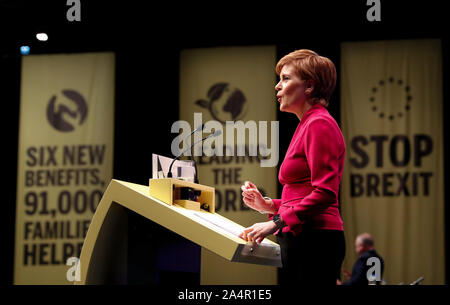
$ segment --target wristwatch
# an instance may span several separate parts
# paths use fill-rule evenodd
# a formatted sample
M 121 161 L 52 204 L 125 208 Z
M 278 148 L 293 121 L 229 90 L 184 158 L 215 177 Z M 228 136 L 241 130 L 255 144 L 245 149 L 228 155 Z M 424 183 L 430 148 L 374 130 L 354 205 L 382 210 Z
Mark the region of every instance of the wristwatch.
M 281 218 L 280 215 L 281 214 L 277 214 L 272 218 L 274 219 L 272 219 L 275 224 L 276 224 L 278 228 L 282 228 L 283 227 L 283 223 Z

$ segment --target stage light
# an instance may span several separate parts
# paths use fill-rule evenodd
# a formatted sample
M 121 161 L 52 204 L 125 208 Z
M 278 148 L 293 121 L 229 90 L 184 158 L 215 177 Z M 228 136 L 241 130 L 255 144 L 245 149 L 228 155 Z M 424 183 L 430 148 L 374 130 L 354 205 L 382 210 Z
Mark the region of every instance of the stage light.
M 48 39 L 48 35 L 45 33 L 38 33 L 37 35 L 36 33 L 36 38 L 40 41 L 47 41 Z
M 20 49 L 21 54 L 24 55 L 28 55 L 30 52 L 30 47 L 28 46 L 21 46 Z

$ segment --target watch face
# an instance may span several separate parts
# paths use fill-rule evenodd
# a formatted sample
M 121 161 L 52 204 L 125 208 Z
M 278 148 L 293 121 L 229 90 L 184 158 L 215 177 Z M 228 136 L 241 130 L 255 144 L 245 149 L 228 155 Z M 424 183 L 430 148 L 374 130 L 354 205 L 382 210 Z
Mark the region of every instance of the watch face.
M 278 214 L 273 217 L 273 221 L 275 222 L 279 221 L 280 217 L 280 215 Z

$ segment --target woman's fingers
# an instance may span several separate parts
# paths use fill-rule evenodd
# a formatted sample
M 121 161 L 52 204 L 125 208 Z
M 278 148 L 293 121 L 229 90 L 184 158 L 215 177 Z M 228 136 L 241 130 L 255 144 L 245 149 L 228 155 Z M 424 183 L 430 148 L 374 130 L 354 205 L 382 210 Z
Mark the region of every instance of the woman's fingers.
M 258 196 L 259 192 L 257 190 L 251 189 L 242 189 L 242 193 L 244 196 L 244 194 L 250 197 L 254 197 Z
M 255 232 L 253 227 L 249 227 L 249 228 L 244 229 L 244 231 L 239 234 L 239 237 L 245 240 L 246 241 L 253 241 L 254 239 Z
M 244 232 L 241 232 L 238 236 L 243 239 L 245 240 L 246 238 L 244 234 Z M 245 237 L 245 238 L 244 239 L 244 237 Z
M 254 184 L 249 181 L 245 181 L 244 185 L 241 186 L 243 200 L 245 204 L 251 207 L 256 210 L 261 210 L 263 207 L 265 202 L 260 201 L 263 199 L 261 194 Z
M 245 181 L 244 185 L 249 188 L 255 188 L 256 189 L 257 188 L 253 183 L 249 181 Z
M 248 197 L 254 197 L 252 198 L 256 197 L 255 192 L 250 190 L 243 190 L 242 193 L 242 195 L 244 195 Z
M 247 234 L 252 231 L 253 231 L 253 227 L 251 227 L 244 229 L 243 233 L 244 232 L 246 234 Z
M 242 193 L 243 199 L 249 201 L 254 202 L 256 198 L 254 194 L 252 192 L 244 191 Z
M 248 240 L 253 241 L 255 240 L 257 234 L 256 231 L 252 231 L 248 233 L 247 236 Z
M 243 232 L 241 232 L 238 236 L 246 241 L 247 241 L 247 234 L 246 234 Z
M 245 191 L 258 191 L 257 187 L 252 183 L 248 181 L 246 181 L 241 187 L 242 190 Z
M 262 242 L 265 238 L 265 235 L 261 232 L 257 231 L 253 231 L 248 234 L 250 240 L 253 241 L 257 242 L 258 244 Z M 252 233 L 254 234 L 251 234 Z
M 253 203 L 255 202 L 255 198 L 254 197 L 250 197 L 246 195 L 243 194 L 243 200 L 250 202 L 248 203 Z
M 244 198 L 253 200 L 256 198 L 254 196 L 244 192 L 243 191 L 242 195 Z
M 262 243 L 265 238 L 270 234 L 274 233 L 275 231 L 273 227 L 273 222 L 271 221 L 267 221 L 269 222 L 257 223 L 256 223 L 252 226 L 243 230 L 243 232 L 238 236 L 240 237 L 247 241 L 250 241 L 255 242 L 259 244 Z
M 243 202 L 247 205 L 251 207 L 255 207 L 254 201 L 253 199 L 249 199 L 244 197 L 243 200 Z
M 247 196 L 250 197 L 255 197 L 255 193 L 251 191 L 245 190 L 246 191 L 242 191 L 242 194 Z

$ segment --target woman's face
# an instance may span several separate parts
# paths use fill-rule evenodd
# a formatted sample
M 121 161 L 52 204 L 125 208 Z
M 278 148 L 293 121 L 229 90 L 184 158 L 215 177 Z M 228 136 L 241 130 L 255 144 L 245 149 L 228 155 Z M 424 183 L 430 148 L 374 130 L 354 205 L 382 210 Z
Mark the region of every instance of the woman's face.
M 306 102 L 307 97 L 305 93 L 307 89 L 307 82 L 301 79 L 295 71 L 294 65 L 290 64 L 285 64 L 280 73 L 280 80 L 276 86 L 274 87 L 277 92 L 277 99 L 280 104 L 280 111 L 295 113 L 302 113 Z

